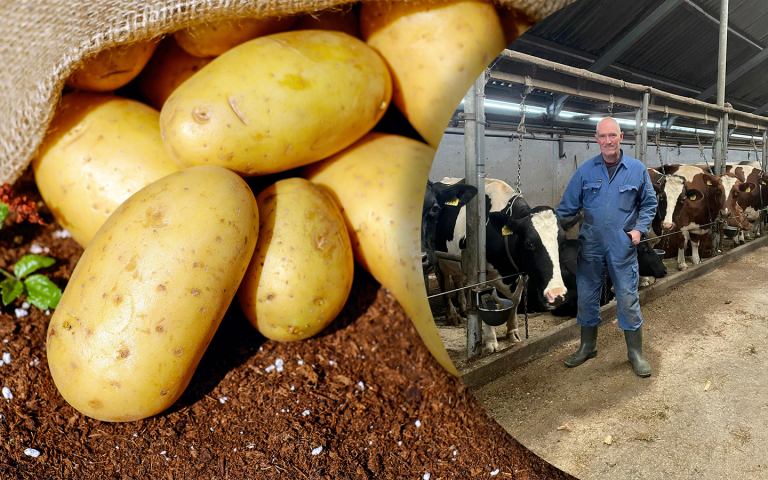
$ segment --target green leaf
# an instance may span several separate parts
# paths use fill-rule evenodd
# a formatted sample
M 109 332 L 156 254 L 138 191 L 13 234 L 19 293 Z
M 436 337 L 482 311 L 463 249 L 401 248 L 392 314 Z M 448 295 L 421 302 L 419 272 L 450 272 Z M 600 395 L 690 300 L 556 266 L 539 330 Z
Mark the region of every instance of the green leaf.
M 55 263 L 55 259 L 48 257 L 37 255 L 26 255 L 19 260 L 14 266 L 14 273 L 19 280 L 26 275 L 41 268 L 49 267 Z
M 8 217 L 9 213 L 8 205 L 2 202 L 0 202 L 0 229 L 2 228 L 4 220 Z
M 14 300 L 22 293 L 24 289 L 24 285 L 19 281 L 15 279 L 6 279 L 0 283 L 0 295 L 2 295 L 2 301 L 6 306 Z
M 24 280 L 24 285 L 26 286 L 27 300 L 30 304 L 34 305 L 41 309 L 55 308 L 61 299 L 62 293 L 58 286 L 57 286 L 42 274 L 34 274 Z

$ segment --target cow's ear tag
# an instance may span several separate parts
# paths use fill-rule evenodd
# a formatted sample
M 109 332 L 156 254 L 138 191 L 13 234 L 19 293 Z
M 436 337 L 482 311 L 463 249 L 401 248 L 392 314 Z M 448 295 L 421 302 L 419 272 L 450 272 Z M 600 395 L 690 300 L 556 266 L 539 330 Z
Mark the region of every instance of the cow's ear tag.
M 712 186 L 713 185 L 711 181 L 707 181 L 707 185 L 710 186 Z
M 511 230 L 505 225 L 502 229 L 502 235 L 505 236 L 513 235 L 513 231 Z
M 456 206 L 458 206 L 459 202 L 459 198 L 455 197 L 454 198 L 445 202 L 445 205 Z
M 746 193 L 749 193 L 751 191 L 751 187 L 747 187 L 745 190 Z
M 761 181 L 759 182 L 763 185 L 766 185 L 766 182 L 765 181 Z
M 690 199 L 688 200 L 695 201 L 697 198 L 696 194 L 691 194 L 688 198 Z

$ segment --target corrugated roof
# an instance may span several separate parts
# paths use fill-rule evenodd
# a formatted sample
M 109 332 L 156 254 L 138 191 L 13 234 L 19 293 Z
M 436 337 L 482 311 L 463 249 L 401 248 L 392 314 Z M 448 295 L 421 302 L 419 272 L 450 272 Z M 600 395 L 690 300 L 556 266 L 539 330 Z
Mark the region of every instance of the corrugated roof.
M 621 53 L 602 73 L 614 77 L 645 84 L 683 95 L 694 97 L 717 82 L 717 73 L 720 0 L 685 0 Z M 665 0 L 579 0 L 537 24 L 524 37 L 527 42 L 517 42 L 511 47 L 519 51 L 580 68 L 589 68 L 594 60 L 603 55 L 657 9 L 665 4 Z M 733 32 L 729 33 L 728 44 L 727 73 L 732 72 L 768 46 L 768 0 L 729 0 L 729 25 Z M 737 108 L 748 111 L 768 103 L 768 59 L 726 87 L 726 99 Z M 714 102 L 714 96 L 707 100 Z

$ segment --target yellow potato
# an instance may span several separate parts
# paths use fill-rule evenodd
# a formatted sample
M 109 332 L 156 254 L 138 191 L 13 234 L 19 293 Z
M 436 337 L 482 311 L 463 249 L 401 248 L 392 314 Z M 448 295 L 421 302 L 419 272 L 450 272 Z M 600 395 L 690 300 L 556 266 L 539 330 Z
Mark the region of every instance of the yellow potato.
M 239 176 L 220 167 L 204 166 L 177 172 L 152 183 L 124 202 L 110 217 L 80 258 L 48 327 L 47 352 L 50 371 L 59 392 L 72 407 L 90 417 L 105 421 L 134 421 L 157 414 L 172 405 L 184 391 L 233 298 L 252 255 L 258 233 L 258 211 L 253 193 Z
M 381 54 L 388 63 L 393 74 L 394 88 L 393 101 L 427 143 L 437 148 L 452 115 L 471 85 L 495 57 L 504 50 L 506 43 L 497 12 L 492 3 L 483 1 L 445 1 L 416 0 L 405 2 L 367 2 L 362 5 L 360 17 L 362 34 L 367 43 Z
M 139 102 L 110 95 L 89 93 L 72 93 L 64 96 L 37 155 L 32 164 L 38 189 L 57 222 L 69 231 L 76 242 L 85 247 L 114 210 L 128 197 L 156 180 L 179 170 L 178 166 L 170 159 L 163 147 L 159 127 L 159 112 Z
M 174 36 L 180 47 L 191 55 L 198 57 L 215 57 L 234 47 L 254 38 L 288 30 L 296 21 L 295 17 L 282 18 L 254 19 L 246 18 L 225 20 L 198 25 L 176 32 Z
M 322 188 L 302 178 L 290 178 L 276 182 L 257 196 L 260 221 L 260 233 L 255 251 L 238 293 L 238 300 L 247 318 L 265 337 L 279 341 L 302 340 L 315 335 L 331 322 L 343 308 L 351 290 L 354 266 L 353 255 L 344 219 L 334 201 Z
M 328 159 L 304 168 L 303 176 L 331 191 L 342 210 L 352 242 L 355 259 L 392 293 L 410 317 L 417 331 L 431 353 L 449 373 L 459 376 L 446 351 L 433 320 L 424 285 L 420 246 L 421 214 L 428 177 L 435 153 L 434 149 L 418 141 L 394 135 L 371 133 L 349 148 Z
M 139 74 L 152 56 L 159 43 L 157 38 L 152 40 L 114 47 L 103 51 L 85 61 L 84 65 L 78 70 L 66 81 L 67 85 L 79 89 L 92 92 L 103 92 L 112 91 L 126 85 Z
M 359 20 L 358 15 L 353 12 L 331 11 L 326 11 L 313 16 L 309 15 L 300 18 L 294 26 L 293 30 L 331 30 L 343 32 L 355 37 L 360 38 Z
M 180 48 L 173 38 L 166 38 L 160 45 L 150 61 L 137 79 L 140 91 L 149 104 L 159 110 L 173 91 L 187 79 L 210 62 L 213 58 L 201 58 L 190 55 Z
M 217 164 L 245 176 L 275 173 L 318 161 L 342 150 L 370 131 L 384 114 L 391 97 L 391 80 L 385 63 L 373 50 L 360 40 L 339 32 L 309 30 L 285 32 L 252 40 L 221 55 L 190 78 L 171 95 L 162 109 L 160 122 L 164 145 L 173 160 L 181 166 Z

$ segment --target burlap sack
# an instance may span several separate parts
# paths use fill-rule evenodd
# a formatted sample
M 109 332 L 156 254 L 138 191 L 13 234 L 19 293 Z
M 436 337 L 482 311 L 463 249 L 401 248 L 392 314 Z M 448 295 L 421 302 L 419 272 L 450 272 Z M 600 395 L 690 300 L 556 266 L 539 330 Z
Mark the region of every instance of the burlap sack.
M 115 45 L 148 39 L 173 32 L 196 23 L 224 18 L 247 17 L 262 18 L 318 11 L 333 7 L 341 7 L 355 0 L 106 0 L 97 1 L 76 0 L 0 0 L 0 136 L 0 184 L 15 182 L 31 162 L 51 120 L 65 81 L 82 63 L 83 59 Z M 498 4 L 523 11 L 535 22 L 575 0 L 497 0 Z

